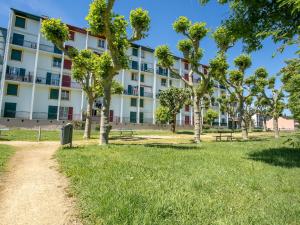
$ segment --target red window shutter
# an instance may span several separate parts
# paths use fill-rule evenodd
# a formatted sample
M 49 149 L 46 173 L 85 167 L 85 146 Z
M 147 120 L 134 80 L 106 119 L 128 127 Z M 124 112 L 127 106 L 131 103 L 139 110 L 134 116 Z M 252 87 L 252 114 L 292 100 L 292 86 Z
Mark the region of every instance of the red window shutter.
M 189 80 L 189 76 L 190 75 L 186 74 L 184 75 L 184 79 L 188 81 Z
M 73 120 L 73 107 L 69 107 L 68 112 L 68 120 Z
M 112 110 L 110 110 L 109 119 L 110 122 L 113 122 L 114 115 L 114 111 Z
M 71 70 L 72 66 L 72 61 L 70 60 L 66 60 L 65 58 L 64 63 L 64 69 L 66 69 Z
M 186 105 L 185 107 L 185 111 L 188 112 L 189 112 L 189 105 Z
M 62 86 L 65 87 L 70 87 L 71 85 L 71 77 L 67 75 L 63 75 L 62 80 Z
M 69 39 L 73 41 L 75 40 L 75 32 L 73 31 L 69 31 Z
M 190 123 L 190 117 L 189 116 L 185 116 L 185 125 L 189 125 Z

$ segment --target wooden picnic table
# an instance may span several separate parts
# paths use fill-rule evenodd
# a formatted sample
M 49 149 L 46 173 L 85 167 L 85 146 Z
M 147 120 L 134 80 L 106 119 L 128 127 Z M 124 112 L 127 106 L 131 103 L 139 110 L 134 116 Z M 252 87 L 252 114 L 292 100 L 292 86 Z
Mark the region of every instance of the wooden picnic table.
M 128 136 L 131 137 L 134 135 L 134 131 L 131 129 L 118 129 L 120 137 Z
M 233 132 L 227 133 L 225 133 L 221 131 L 219 131 L 217 136 L 213 136 L 216 138 L 216 141 L 222 141 L 222 137 L 224 141 L 224 139 L 227 141 L 232 141 L 233 139 Z

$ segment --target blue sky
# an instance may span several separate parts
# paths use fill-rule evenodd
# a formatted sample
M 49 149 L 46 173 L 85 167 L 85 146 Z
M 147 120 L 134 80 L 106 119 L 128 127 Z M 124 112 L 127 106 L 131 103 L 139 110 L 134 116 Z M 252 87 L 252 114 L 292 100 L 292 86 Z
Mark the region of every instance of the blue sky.
M 159 45 L 164 44 L 168 44 L 176 55 L 181 56 L 176 48 L 177 42 L 183 37 L 172 31 L 172 24 L 177 17 L 183 15 L 188 17 L 193 21 L 201 21 L 206 22 L 208 27 L 212 30 L 216 28 L 220 23 L 224 19 L 228 16 L 229 10 L 226 6 L 222 6 L 213 1 L 204 7 L 199 5 L 198 0 L 116 0 L 115 11 L 128 17 L 130 10 L 137 7 L 142 7 L 150 12 L 151 20 L 151 29 L 147 38 L 138 43 L 154 48 Z M 7 28 L 9 8 L 11 7 L 30 12 L 39 15 L 46 15 L 52 17 L 58 17 L 70 24 L 81 27 L 86 27 L 87 24 L 84 18 L 87 14 L 90 0 L 1 0 L 0 5 L 0 26 Z M 266 67 L 270 74 L 276 74 L 284 65 L 284 60 L 295 57 L 296 46 L 289 46 L 284 53 L 279 53 L 272 59 L 272 55 L 276 50 L 277 46 L 270 40 L 265 40 L 263 49 L 251 54 L 253 63 L 251 68 L 246 72 L 250 74 L 258 67 L 262 66 Z M 216 46 L 211 38 L 207 37 L 202 41 L 201 45 L 204 50 L 204 56 L 201 62 L 207 64 L 211 58 L 215 57 L 216 51 Z M 231 63 L 235 57 L 242 53 L 242 46 L 239 42 L 234 48 L 229 51 L 229 59 Z

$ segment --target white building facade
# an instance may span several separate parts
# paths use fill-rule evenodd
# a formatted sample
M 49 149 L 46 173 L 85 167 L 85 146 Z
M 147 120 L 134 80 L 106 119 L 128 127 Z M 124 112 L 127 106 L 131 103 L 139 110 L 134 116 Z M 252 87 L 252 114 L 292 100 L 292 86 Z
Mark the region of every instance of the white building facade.
M 1 78 L 0 107 L 1 117 L 26 119 L 31 120 L 83 120 L 86 109 L 86 98 L 80 86 L 72 77 L 71 71 L 72 61 L 51 43 L 44 38 L 40 32 L 41 22 L 43 18 L 35 15 L 17 10 L 11 8 L 8 29 L 0 29 L 0 66 Z M 114 95 L 111 102 L 110 121 L 114 123 L 156 124 L 155 112 L 159 104 L 157 96 L 159 92 L 172 86 L 179 87 L 184 87 L 184 82 L 171 74 L 169 70 L 158 66 L 153 49 L 137 45 L 132 45 L 127 52 L 130 58 L 129 69 L 120 71 L 116 78 L 125 88 L 123 95 Z M 78 49 L 90 49 L 96 53 L 101 54 L 107 49 L 107 44 L 104 38 L 91 35 L 83 29 L 69 25 L 70 33 L 70 39 L 64 46 L 72 46 Z M 178 125 L 193 125 L 193 112 L 192 107 L 186 106 L 177 117 Z M 189 66 L 183 59 L 176 57 L 174 69 L 180 73 L 182 77 L 187 77 Z M 215 120 L 215 125 L 228 126 L 228 114 L 220 112 L 218 104 L 212 107 L 219 112 L 219 118 Z M 94 116 L 98 116 L 97 106 L 101 105 L 101 100 L 95 102 Z M 216 86 L 215 97 L 226 91 Z M 206 74 L 207 68 L 202 66 L 202 71 Z M 195 83 L 200 78 L 194 75 Z

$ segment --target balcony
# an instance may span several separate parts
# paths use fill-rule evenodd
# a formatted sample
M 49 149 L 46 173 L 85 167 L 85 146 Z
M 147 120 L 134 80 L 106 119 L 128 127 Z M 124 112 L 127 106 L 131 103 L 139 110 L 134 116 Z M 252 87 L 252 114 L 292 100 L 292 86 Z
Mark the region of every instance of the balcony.
M 7 73 L 6 76 L 6 80 L 16 81 L 21 82 L 32 83 L 33 81 L 33 76 L 31 75 L 25 75 L 11 74 Z
M 153 65 L 148 63 L 142 62 L 141 68 L 141 72 L 142 71 L 150 73 L 153 73 L 154 72 Z
M 35 42 L 25 40 L 19 39 L 12 39 L 11 43 L 15 45 L 16 45 L 29 48 L 33 49 L 37 49 L 37 43 Z
M 41 77 L 40 76 L 36 78 L 36 83 L 38 84 L 42 84 L 55 86 L 59 86 L 60 84 L 60 80 L 56 78 L 50 78 L 52 79 Z
M 139 70 L 139 63 L 136 61 L 134 61 L 130 60 L 129 63 L 129 68 L 135 70 Z
M 160 67 L 158 67 L 156 72 L 158 72 L 156 73 L 162 76 L 168 76 L 168 69 Z
M 39 49 L 43 51 L 44 51 L 57 54 L 62 54 L 62 51 L 55 46 L 46 45 L 44 44 L 40 44 L 40 45 Z
M 153 97 L 153 93 L 149 92 L 144 92 L 144 95 L 142 97 L 154 98 Z

